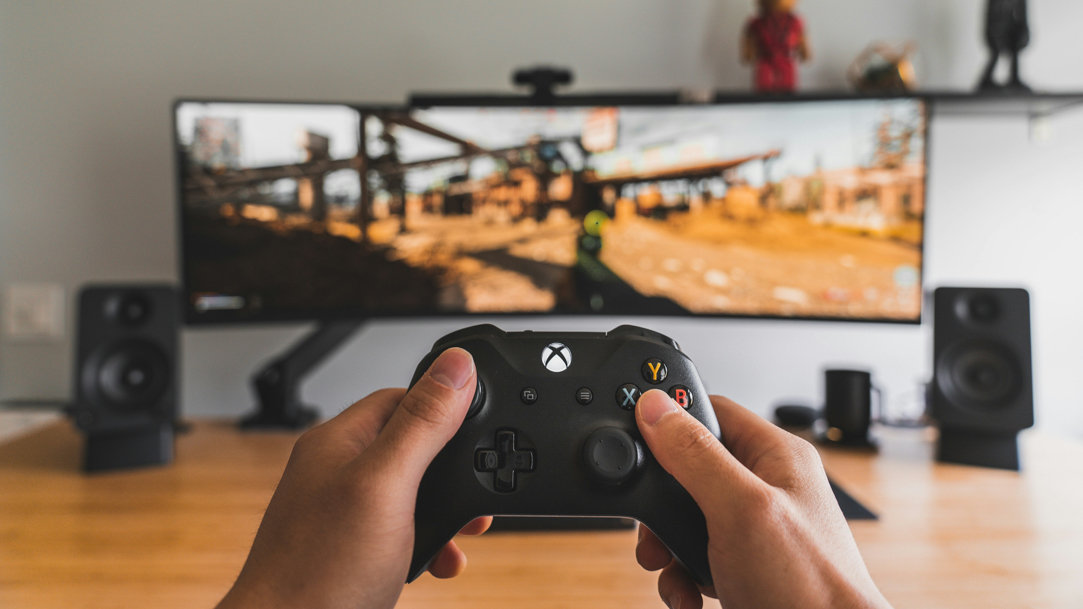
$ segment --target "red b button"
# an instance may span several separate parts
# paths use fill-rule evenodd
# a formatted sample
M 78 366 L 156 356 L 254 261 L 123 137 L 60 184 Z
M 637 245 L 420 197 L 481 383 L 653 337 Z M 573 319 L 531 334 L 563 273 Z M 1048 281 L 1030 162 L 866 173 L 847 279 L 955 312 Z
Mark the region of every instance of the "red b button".
M 674 401 L 684 409 L 688 409 L 693 404 L 693 395 L 687 386 L 680 385 L 675 385 L 670 387 L 667 393 Z

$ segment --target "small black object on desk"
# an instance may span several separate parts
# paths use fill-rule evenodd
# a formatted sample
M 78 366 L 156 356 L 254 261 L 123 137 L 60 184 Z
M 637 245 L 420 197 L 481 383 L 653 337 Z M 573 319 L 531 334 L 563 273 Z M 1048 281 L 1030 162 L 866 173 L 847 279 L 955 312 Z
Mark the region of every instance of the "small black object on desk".
M 774 413 L 774 417 L 775 423 L 782 427 L 801 429 L 810 429 L 822 415 L 820 411 L 807 405 L 789 404 L 783 404 L 776 407 Z

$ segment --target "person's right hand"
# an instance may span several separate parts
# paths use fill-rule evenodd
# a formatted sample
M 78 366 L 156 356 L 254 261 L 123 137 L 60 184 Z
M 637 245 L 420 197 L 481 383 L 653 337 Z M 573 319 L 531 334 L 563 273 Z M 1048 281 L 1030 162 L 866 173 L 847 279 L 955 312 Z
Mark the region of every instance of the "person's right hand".
M 636 407 L 636 422 L 655 459 L 688 491 L 705 515 L 708 534 L 708 555 L 713 581 L 712 588 L 699 589 L 684 569 L 656 537 L 642 525 L 636 552 L 639 563 L 648 570 L 662 569 L 658 582 L 659 594 L 671 609 L 701 608 L 703 594 L 718 598 L 725 609 L 891 607 L 871 578 L 831 490 L 816 450 L 806 441 L 780 429 L 725 397 L 711 396 L 725 445 L 660 390 L 644 392 Z

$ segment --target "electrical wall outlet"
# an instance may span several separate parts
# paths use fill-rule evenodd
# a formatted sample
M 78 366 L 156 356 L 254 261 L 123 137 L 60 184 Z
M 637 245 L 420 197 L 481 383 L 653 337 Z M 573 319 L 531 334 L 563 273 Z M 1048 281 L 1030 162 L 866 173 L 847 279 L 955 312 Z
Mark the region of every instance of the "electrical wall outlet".
M 14 283 L 7 288 L 3 305 L 3 324 L 6 335 L 13 340 L 28 341 L 47 341 L 63 339 L 65 330 L 65 293 L 62 285 L 51 283 Z

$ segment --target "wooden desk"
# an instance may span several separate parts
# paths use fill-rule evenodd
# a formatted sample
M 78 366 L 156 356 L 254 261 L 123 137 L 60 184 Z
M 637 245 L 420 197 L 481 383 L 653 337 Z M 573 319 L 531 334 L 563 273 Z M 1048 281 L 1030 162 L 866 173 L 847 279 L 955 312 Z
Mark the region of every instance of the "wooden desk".
M 237 574 L 295 437 L 287 433 L 242 434 L 226 423 L 203 422 L 178 439 L 175 464 L 164 468 L 90 476 L 78 472 L 81 438 L 62 422 L 0 445 L 0 608 L 76 607 L 212 607 Z M 853 522 L 853 530 L 875 579 L 897 608 L 1083 607 L 1083 446 L 1048 436 L 1023 435 L 1024 474 L 931 464 L 928 446 L 915 431 L 893 432 L 878 456 L 827 448 L 822 453 L 829 472 L 845 488 L 880 514 L 879 522 Z M 427 576 L 407 586 L 399 606 L 405 608 L 660 607 L 653 574 L 642 571 L 633 560 L 633 531 L 556 533 L 496 533 L 460 542 L 472 561 L 463 577 L 443 582 Z

